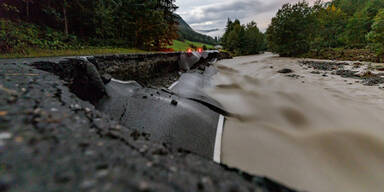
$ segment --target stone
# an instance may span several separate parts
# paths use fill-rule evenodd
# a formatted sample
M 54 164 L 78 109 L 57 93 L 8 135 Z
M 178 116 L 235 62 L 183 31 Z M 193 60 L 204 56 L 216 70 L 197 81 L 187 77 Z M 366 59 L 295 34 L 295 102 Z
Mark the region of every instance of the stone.
M 286 69 L 282 69 L 277 72 L 279 73 L 283 73 L 284 74 L 291 73 L 294 71 L 292 69 L 284 68 Z

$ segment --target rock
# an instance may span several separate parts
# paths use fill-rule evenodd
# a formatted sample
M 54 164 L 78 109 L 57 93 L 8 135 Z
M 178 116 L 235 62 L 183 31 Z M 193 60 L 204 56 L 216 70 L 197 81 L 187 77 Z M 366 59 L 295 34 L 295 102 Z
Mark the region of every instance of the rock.
M 300 75 L 292 74 L 288 75 L 285 76 L 292 78 L 297 79 L 299 79 L 301 76 Z
M 376 70 L 380 71 L 384 71 L 384 66 L 376 66 L 376 68 L 375 66 Z
M 109 83 L 112 79 L 112 76 L 108 74 L 104 74 L 102 75 L 101 76 L 102 80 L 104 83 L 105 84 Z
M 313 71 L 310 73 L 315 74 L 320 74 L 320 72 L 318 71 Z
M 340 69 L 344 68 L 344 65 L 349 65 L 346 63 L 331 62 L 325 61 L 301 61 L 302 64 L 307 66 L 316 70 L 329 71 Z
M 338 70 L 337 72 L 336 70 L 336 75 L 338 75 L 345 78 L 352 78 L 357 76 L 355 75 L 357 72 L 358 71 L 345 70 Z
M 372 78 L 367 78 L 362 81 L 362 84 L 368 86 L 374 86 L 379 84 L 383 84 L 384 82 L 384 78 L 380 77 L 374 77 Z
M 294 71 L 291 69 L 286 68 L 282 69 L 276 72 L 286 74 L 288 73 L 292 73 Z
M 371 71 L 367 71 L 363 72 L 354 74 L 362 78 L 367 78 L 376 77 L 377 75 L 372 73 Z
M 176 106 L 178 103 L 176 100 L 172 100 L 171 103 L 171 104 Z

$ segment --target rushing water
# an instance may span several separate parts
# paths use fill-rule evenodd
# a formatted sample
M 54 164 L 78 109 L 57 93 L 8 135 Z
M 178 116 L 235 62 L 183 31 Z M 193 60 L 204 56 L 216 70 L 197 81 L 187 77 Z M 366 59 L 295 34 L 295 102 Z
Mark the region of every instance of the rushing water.
M 214 79 L 215 87 L 207 92 L 224 106 L 232 115 L 226 119 L 222 143 L 222 162 L 258 175 L 263 175 L 276 179 L 285 184 L 300 190 L 319 192 L 347 191 L 352 192 L 384 192 L 384 107 L 383 100 L 384 92 L 376 87 L 367 87 L 360 84 L 348 85 L 345 79 L 337 77 L 324 77 L 312 74 L 308 71 L 301 68 L 295 59 L 279 58 L 270 54 L 265 54 L 259 56 L 243 57 L 222 61 L 217 64 L 220 72 Z M 297 75 L 303 75 L 305 78 L 293 79 L 275 72 L 282 67 L 288 67 L 295 70 Z

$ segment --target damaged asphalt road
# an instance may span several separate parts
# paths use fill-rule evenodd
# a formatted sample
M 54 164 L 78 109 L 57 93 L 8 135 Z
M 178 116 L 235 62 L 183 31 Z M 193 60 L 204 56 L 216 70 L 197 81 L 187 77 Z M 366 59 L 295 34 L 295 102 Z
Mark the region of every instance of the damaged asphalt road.
M 8 64 L 2 63 L 0 73 L 0 191 L 173 191 L 262 191 L 266 192 L 293 191 L 264 177 L 253 176 L 218 164 L 182 149 L 175 150 L 170 148 L 165 144 L 152 141 L 149 134 L 136 131 L 134 127 L 126 127 L 115 121 L 107 115 L 100 112 L 89 102 L 79 99 L 78 95 L 72 94 L 73 90 L 82 91 L 70 86 L 79 82 L 86 83 L 93 78 L 86 75 L 85 79 L 68 78 L 64 75 L 59 75 L 64 72 L 52 67 L 52 72 L 57 72 L 56 75 L 42 71 L 30 66 L 21 64 Z M 68 74 L 80 69 L 68 67 Z M 98 83 L 85 89 L 89 90 L 98 87 Z

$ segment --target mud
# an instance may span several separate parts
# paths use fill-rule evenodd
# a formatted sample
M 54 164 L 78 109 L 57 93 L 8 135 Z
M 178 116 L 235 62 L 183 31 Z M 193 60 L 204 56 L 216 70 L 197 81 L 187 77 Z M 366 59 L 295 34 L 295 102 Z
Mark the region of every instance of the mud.
M 384 187 L 384 133 L 383 124 L 384 102 L 381 91 L 378 87 L 366 86 L 360 83 L 365 78 L 369 78 L 378 72 L 364 73 L 375 64 L 364 63 L 360 68 L 357 77 L 344 78 L 332 73 L 341 70 L 352 70 L 353 62 L 342 62 L 349 65 L 328 61 L 310 60 L 310 65 L 303 65 L 300 59 L 288 58 L 283 58 L 268 53 L 262 55 L 241 57 L 221 61 L 217 64 L 220 71 L 215 78 L 215 88 L 206 91 L 210 96 L 220 102 L 231 115 L 226 118 L 222 143 L 222 162 L 229 165 L 254 174 L 261 173 L 301 190 L 318 192 L 341 191 L 358 192 L 362 191 L 381 192 Z M 304 77 L 299 79 L 288 77 L 284 74 L 277 73 L 276 69 L 291 68 L 296 74 Z M 312 74 L 313 68 L 322 73 L 318 74 Z M 344 71 L 343 74 L 350 75 L 349 72 Z M 324 72 L 328 72 L 327 76 L 323 76 Z M 240 63 L 250 63 L 244 66 Z

